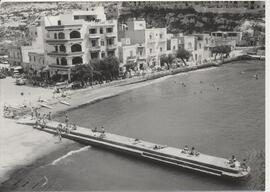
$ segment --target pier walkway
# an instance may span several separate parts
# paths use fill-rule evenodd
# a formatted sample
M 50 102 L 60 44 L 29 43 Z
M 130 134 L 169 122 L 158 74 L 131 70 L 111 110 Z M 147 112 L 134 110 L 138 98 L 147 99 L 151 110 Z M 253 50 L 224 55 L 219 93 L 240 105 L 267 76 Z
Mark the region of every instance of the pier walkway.
M 75 130 L 70 130 L 67 132 L 61 130 L 61 136 L 65 138 L 71 139 L 81 143 L 90 144 L 94 146 L 106 148 L 126 153 L 151 160 L 158 161 L 162 163 L 169 164 L 184 168 L 190 169 L 201 172 L 207 173 L 213 175 L 226 177 L 231 178 L 242 178 L 247 176 L 250 172 L 250 168 L 243 170 L 240 166 L 240 162 L 236 162 L 236 167 L 231 167 L 227 159 L 212 156 L 204 154 L 194 155 L 183 153 L 183 150 L 176 148 L 145 141 L 137 139 L 110 133 L 95 132 L 88 128 L 81 127 L 77 126 Z M 52 134 L 57 134 L 57 128 L 59 124 L 62 124 L 62 127 L 65 127 L 65 124 L 54 121 L 48 121 L 45 128 L 37 128 Z M 35 120 L 31 120 L 30 118 L 26 118 L 18 121 L 18 123 L 30 125 L 32 126 L 35 125 Z

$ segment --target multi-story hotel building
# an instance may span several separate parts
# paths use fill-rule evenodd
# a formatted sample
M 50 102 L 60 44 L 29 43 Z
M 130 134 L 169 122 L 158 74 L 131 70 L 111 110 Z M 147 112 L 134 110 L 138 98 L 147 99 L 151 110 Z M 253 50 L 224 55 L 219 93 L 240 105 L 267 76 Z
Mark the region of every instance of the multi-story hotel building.
M 96 7 L 86 11 L 75 11 L 70 14 L 64 15 L 42 17 L 40 24 L 42 31 L 44 46 L 44 61 L 49 70 L 51 78 L 54 75 L 60 75 L 62 80 L 71 80 L 71 69 L 76 65 L 89 63 L 93 59 L 100 59 L 109 56 L 118 56 L 117 37 L 117 20 L 106 20 L 106 17 L 104 13 L 104 9 L 100 7 Z M 33 52 L 30 56 L 34 56 Z M 37 56 L 41 56 L 39 52 Z

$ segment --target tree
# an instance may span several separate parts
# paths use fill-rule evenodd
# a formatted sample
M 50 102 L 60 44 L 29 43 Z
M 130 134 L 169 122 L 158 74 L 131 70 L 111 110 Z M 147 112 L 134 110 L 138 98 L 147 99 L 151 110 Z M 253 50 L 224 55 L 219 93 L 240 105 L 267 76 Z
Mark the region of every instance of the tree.
M 176 57 L 181 59 L 184 63 L 186 65 L 185 59 L 186 60 L 187 60 L 191 57 L 191 53 L 183 48 L 179 48 L 176 54 Z
M 172 54 L 170 54 L 166 55 L 164 54 L 160 56 L 160 62 L 161 66 L 164 66 L 166 64 L 169 70 L 171 67 L 171 65 L 173 61 L 175 58 L 176 57 Z
M 216 57 L 219 53 L 222 57 L 223 60 L 224 56 L 225 53 L 225 57 L 228 57 L 231 51 L 231 46 L 227 45 L 219 45 L 221 46 L 217 46 L 213 47 L 211 51 L 215 54 L 215 59 L 216 61 Z

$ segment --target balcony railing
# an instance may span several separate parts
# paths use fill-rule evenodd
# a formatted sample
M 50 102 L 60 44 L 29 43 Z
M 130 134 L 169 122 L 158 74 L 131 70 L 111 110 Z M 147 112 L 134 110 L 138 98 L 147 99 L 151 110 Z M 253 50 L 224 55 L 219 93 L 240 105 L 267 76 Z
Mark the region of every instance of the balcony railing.
M 106 33 L 106 36 L 109 37 L 116 37 L 118 35 L 116 33 L 112 32 L 108 33 Z
M 101 47 L 99 46 L 91 46 L 90 49 L 91 53 L 92 52 L 100 51 Z
M 117 45 L 115 44 L 108 44 L 107 47 L 107 49 L 116 49 L 117 47 Z
M 54 51 L 52 52 L 48 52 L 48 55 L 51 56 L 77 56 L 82 55 L 85 53 L 81 51 L 77 52 L 58 52 Z
M 92 39 L 96 39 L 100 38 L 100 34 L 89 34 L 89 38 Z
M 46 43 L 51 44 L 60 44 L 61 43 L 62 44 L 68 42 L 76 42 L 84 40 L 81 38 L 72 38 L 70 39 L 46 39 Z
M 53 52 L 48 52 L 48 55 L 51 56 L 66 56 L 69 54 L 65 52 L 61 52 L 51 51 Z

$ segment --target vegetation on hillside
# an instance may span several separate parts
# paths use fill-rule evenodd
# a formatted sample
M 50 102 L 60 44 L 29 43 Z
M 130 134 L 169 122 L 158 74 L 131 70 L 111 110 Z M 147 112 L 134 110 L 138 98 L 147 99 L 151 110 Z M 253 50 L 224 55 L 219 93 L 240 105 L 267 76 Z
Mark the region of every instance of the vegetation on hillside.
M 251 14 L 249 13 L 224 13 L 220 14 L 216 13 L 202 13 L 196 12 L 193 8 L 181 9 L 163 9 L 165 8 L 155 9 L 150 7 L 146 7 L 142 9 L 130 9 L 120 16 L 119 21 L 124 22 L 130 18 L 145 18 L 148 27 L 167 27 L 169 33 L 177 33 L 182 32 L 185 34 L 197 33 L 213 31 L 220 30 L 228 31 L 236 29 L 246 20 L 255 20 L 265 17 L 264 13 Z

